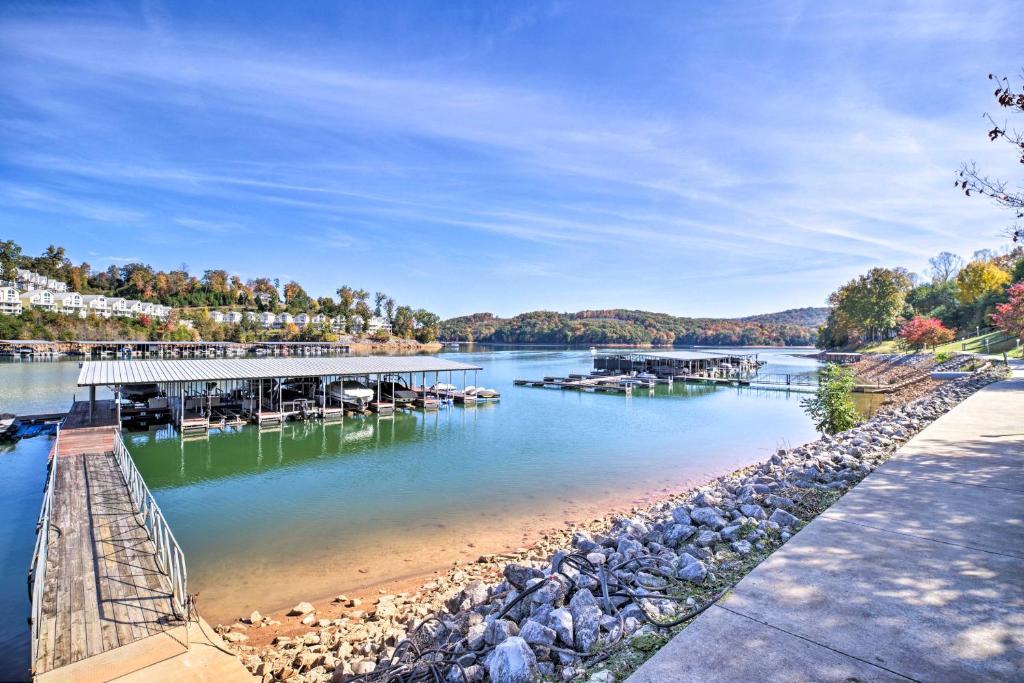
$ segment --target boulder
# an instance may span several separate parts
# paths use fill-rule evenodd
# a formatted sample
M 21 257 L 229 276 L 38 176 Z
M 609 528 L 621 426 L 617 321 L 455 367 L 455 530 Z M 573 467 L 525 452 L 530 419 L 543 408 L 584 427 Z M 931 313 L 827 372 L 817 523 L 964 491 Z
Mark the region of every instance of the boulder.
M 794 527 L 800 523 L 799 519 L 787 511 L 780 508 L 775 510 L 769 518 L 769 521 L 776 523 L 781 527 Z
M 518 627 L 514 622 L 504 619 L 497 619 L 487 624 L 484 637 L 485 641 L 488 645 L 496 645 L 504 641 L 509 637 L 518 635 L 519 631 Z
M 519 634 L 527 643 L 534 645 L 550 646 L 554 643 L 557 636 L 556 632 L 552 629 L 538 622 L 531 619 L 524 622 Z
M 296 605 L 288 612 L 287 616 L 302 616 L 314 611 L 314 606 L 307 602 L 301 602 Z
M 570 601 L 569 609 L 572 616 L 574 631 L 574 647 L 581 652 L 589 652 L 596 643 L 599 637 L 601 618 L 603 614 L 591 592 L 587 590 L 578 590 Z
M 700 525 L 705 525 L 716 531 L 720 530 L 727 525 L 726 520 L 719 514 L 717 510 L 711 507 L 699 507 L 692 510 L 690 514 L 691 518 Z
M 574 641 L 574 635 L 573 620 L 571 612 L 567 609 L 563 608 L 559 608 L 551 611 L 548 618 L 548 626 L 555 631 L 558 637 L 565 645 L 572 646 Z
M 740 506 L 740 510 L 746 517 L 750 517 L 756 520 L 762 520 L 767 518 L 767 514 L 761 506 L 756 504 L 745 504 Z
M 744 540 L 740 540 L 732 543 L 730 547 L 733 551 L 739 555 L 744 556 L 748 555 L 752 550 L 751 542 Z
M 511 636 L 500 643 L 495 649 L 489 659 L 488 672 L 491 679 L 494 683 L 534 683 L 539 680 L 539 673 L 536 656 L 523 638 L 516 636 Z
M 699 583 L 703 581 L 707 575 L 707 570 L 706 565 L 695 557 L 687 553 L 682 553 L 679 558 L 679 562 L 676 571 L 676 577 L 693 583 Z
M 507 564 L 504 569 L 503 573 L 506 579 L 511 585 L 520 590 L 525 589 L 529 580 L 533 578 L 543 578 L 543 572 L 528 566 L 517 564 Z

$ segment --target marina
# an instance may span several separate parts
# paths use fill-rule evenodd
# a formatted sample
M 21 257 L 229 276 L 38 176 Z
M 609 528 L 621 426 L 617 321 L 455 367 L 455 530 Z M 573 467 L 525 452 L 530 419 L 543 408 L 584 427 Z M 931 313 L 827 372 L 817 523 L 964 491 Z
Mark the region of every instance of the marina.
M 479 371 L 448 366 L 383 366 L 381 357 L 220 359 L 129 361 L 0 363 L 12 393 L 0 387 L 2 407 L 25 415 L 66 419 L 59 439 L 64 442 L 69 428 L 118 424 L 126 448 L 188 559 L 188 591 L 203 593 L 203 616 L 213 622 L 350 587 L 367 585 L 462 560 L 473 561 L 481 552 L 515 548 L 528 536 L 562 519 L 593 515 L 665 486 L 683 486 L 697 477 L 743 464 L 752 438 L 771 445 L 780 437 L 797 440 L 813 433 L 795 399 L 785 392 L 762 395 L 741 386 L 638 380 L 630 404 L 580 392 L 532 392 L 515 387 L 515 377 L 545 374 L 579 381 L 574 370 L 592 358 L 587 352 L 530 350 L 399 357 L 403 363 L 458 362 Z M 217 389 L 230 396 L 233 384 L 264 388 L 263 413 L 272 418 L 279 400 L 268 387 L 296 385 L 296 391 L 312 393 L 339 380 L 342 398 L 347 380 L 376 388 L 375 373 L 381 373 L 381 389 L 361 411 L 344 409 L 338 419 L 290 419 L 275 425 L 215 419 L 231 402 L 210 406 Z M 153 389 L 167 394 L 169 419 L 146 424 L 131 406 Z M 817 362 L 770 353 L 764 370 L 813 373 Z M 0 466 L 10 467 L 50 441 L 45 436 L 18 441 Z M 188 411 L 209 422 L 194 434 L 181 432 L 176 405 L 184 396 Z M 165 376 L 142 371 L 150 363 L 173 365 L 177 374 Z M 23 581 L 25 561 L 10 570 L 11 585 Z M 42 393 L 27 403 L 18 398 L 16 386 Z M 266 367 L 261 371 L 229 369 L 236 362 Z M 393 413 L 375 412 L 373 402 L 396 405 Z M 721 430 L 742 415 L 744 430 Z M 64 413 L 58 408 L 78 392 L 74 407 Z M 85 392 L 97 388 L 91 414 Z M 17 609 L 24 604 L 24 589 L 10 603 Z M 310 366 L 346 361 L 366 366 Z M 171 621 L 161 637 L 184 627 Z M 43 376 L 60 380 L 50 392 Z M 295 408 L 285 395 L 282 413 Z M 276 364 L 299 362 L 300 371 Z M 57 669 L 71 672 L 81 662 Z M 626 422 L 639 428 L 622 431 Z

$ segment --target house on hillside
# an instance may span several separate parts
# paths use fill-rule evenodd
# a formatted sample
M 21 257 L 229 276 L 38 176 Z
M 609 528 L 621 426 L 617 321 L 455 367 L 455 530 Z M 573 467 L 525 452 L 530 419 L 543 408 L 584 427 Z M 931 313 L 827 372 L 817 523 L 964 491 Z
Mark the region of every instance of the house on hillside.
M 224 314 L 224 322 L 230 324 L 240 324 L 243 319 L 243 314 L 238 311 L 230 311 Z
M 294 323 L 300 327 L 304 327 L 310 324 L 311 318 L 307 313 L 304 312 L 299 314 L 294 317 Z
M 268 328 L 273 327 L 277 319 L 274 313 L 266 311 L 259 314 L 259 322 L 264 328 Z
M 23 309 L 18 289 L 12 286 L 0 286 L 0 314 L 13 315 L 19 315 Z
M 287 312 L 281 312 L 276 318 L 276 322 L 278 326 L 283 327 L 290 324 L 294 324 L 295 321 L 293 316 Z
M 81 294 L 76 292 L 61 292 L 54 295 L 55 310 L 64 314 L 73 315 L 83 318 L 87 315 L 83 303 L 83 298 Z
M 45 289 L 35 289 L 20 293 L 19 298 L 23 309 L 28 308 L 35 308 L 50 311 L 54 310 L 55 306 L 53 293 Z
M 111 311 L 109 307 L 107 297 L 103 295 L 82 295 L 83 306 L 87 313 L 91 313 L 101 317 L 107 318 L 111 318 Z

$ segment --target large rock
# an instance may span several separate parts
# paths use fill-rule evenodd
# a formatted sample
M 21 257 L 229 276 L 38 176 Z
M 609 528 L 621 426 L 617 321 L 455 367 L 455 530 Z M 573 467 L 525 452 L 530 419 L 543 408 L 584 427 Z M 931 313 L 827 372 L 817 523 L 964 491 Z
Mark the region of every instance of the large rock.
M 691 525 L 691 518 L 688 509 L 682 506 L 672 509 L 672 518 L 675 523 L 683 525 Z
M 519 634 L 518 626 L 514 622 L 504 619 L 499 619 L 488 623 L 484 636 L 485 642 L 489 645 L 496 645 L 502 642 L 508 638 Z
M 543 582 L 543 586 L 530 595 L 534 603 L 543 604 L 550 604 L 554 606 L 560 606 L 564 601 L 569 589 L 569 587 L 565 579 L 559 575 L 553 575 L 544 579 L 533 578 L 528 581 L 527 587 L 531 587 L 540 582 Z
M 693 583 L 699 583 L 703 581 L 707 574 L 707 569 L 703 562 L 687 553 L 682 553 L 679 558 L 679 562 L 676 571 L 676 577 Z
M 709 507 L 699 507 L 692 510 L 690 514 L 691 518 L 700 525 L 705 525 L 716 531 L 721 529 L 726 526 L 727 522 L 718 512 L 716 509 Z
M 287 616 L 302 616 L 310 613 L 314 611 L 314 606 L 307 602 L 301 602 L 296 605 L 288 612 Z
M 549 627 L 553 629 L 559 638 L 565 645 L 572 646 L 574 642 L 574 631 L 572 614 L 568 609 L 562 608 L 551 610 L 548 620 Z
M 504 569 L 503 573 L 508 582 L 519 590 L 525 589 L 529 580 L 533 578 L 543 578 L 543 573 L 536 569 L 522 565 L 516 564 L 507 564 Z
M 696 527 L 686 524 L 677 523 L 669 526 L 664 533 L 664 544 L 670 547 L 676 548 L 692 536 L 697 531 Z
M 794 527 L 800 523 L 800 519 L 782 509 L 776 509 L 769 518 L 769 521 L 773 522 L 782 527 Z
M 592 593 L 588 590 L 578 590 L 569 602 L 569 609 L 572 616 L 574 631 L 574 647 L 581 652 L 589 652 L 598 641 L 600 630 L 600 623 L 603 613 L 599 607 Z
M 524 622 L 519 634 L 527 643 L 535 645 L 550 646 L 554 643 L 557 636 L 556 632 L 552 629 L 531 619 Z
M 762 520 L 768 518 L 764 510 L 760 505 L 754 504 L 745 504 L 740 506 L 740 510 L 746 517 L 750 517 L 758 520 Z
M 488 670 L 491 680 L 495 683 L 535 683 L 540 678 L 536 657 L 524 639 L 517 636 L 513 636 L 506 639 L 497 646 L 490 657 Z

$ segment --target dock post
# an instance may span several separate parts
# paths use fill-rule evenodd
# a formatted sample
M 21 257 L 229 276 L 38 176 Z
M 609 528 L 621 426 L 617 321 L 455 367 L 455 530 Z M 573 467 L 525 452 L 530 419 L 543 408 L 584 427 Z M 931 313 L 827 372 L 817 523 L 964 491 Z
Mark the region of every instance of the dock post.
M 96 388 L 94 385 L 89 387 L 89 420 L 91 425 L 93 419 L 94 411 L 96 400 Z

